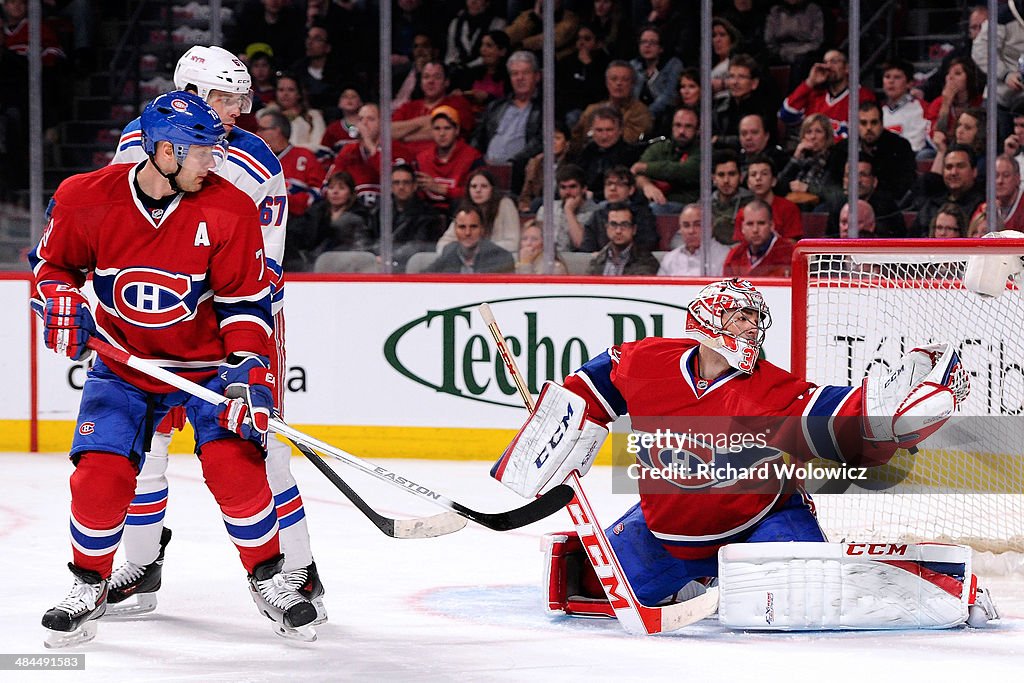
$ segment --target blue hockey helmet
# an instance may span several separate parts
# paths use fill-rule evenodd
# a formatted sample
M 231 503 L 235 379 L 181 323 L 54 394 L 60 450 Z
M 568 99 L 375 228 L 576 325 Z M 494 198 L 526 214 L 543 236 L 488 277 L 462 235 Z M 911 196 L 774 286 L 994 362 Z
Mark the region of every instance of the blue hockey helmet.
M 191 145 L 221 147 L 227 134 L 217 112 L 197 95 L 186 91 L 173 91 L 159 96 L 147 105 L 140 118 L 142 148 L 149 157 L 154 154 L 157 141 L 167 141 L 173 145 L 175 156 L 179 164 L 183 163 Z

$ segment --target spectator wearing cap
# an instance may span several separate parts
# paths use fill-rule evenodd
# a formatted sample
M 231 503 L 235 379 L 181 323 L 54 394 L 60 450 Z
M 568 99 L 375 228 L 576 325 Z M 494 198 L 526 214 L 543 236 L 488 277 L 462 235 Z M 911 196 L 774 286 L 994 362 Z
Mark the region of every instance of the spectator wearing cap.
M 502 99 L 490 102 L 472 139 L 473 146 L 483 152 L 488 164 L 512 164 L 511 190 L 515 193 L 522 187 L 527 161 L 543 151 L 542 118 L 542 108 L 539 89 L 540 73 L 535 56 L 531 52 L 517 51 L 509 57 L 506 64 L 512 91 L 509 95 Z
M 432 143 L 431 112 L 440 105 L 446 105 L 456 110 L 459 114 L 461 133 L 466 134 L 472 130 L 474 121 L 471 103 L 462 94 L 448 94 L 449 82 L 445 65 L 439 61 L 430 61 L 424 65 L 420 73 L 420 84 L 423 94 L 422 98 L 409 100 L 392 113 L 392 132 L 394 139 L 403 142 L 417 153 L 430 147 Z
M 419 152 L 415 158 L 417 169 L 416 176 L 418 188 L 431 206 L 444 215 L 448 215 L 451 207 L 463 197 L 465 184 L 471 171 L 482 164 L 482 154 L 459 138 L 460 119 L 458 112 L 450 106 L 440 105 L 430 113 L 433 146 Z

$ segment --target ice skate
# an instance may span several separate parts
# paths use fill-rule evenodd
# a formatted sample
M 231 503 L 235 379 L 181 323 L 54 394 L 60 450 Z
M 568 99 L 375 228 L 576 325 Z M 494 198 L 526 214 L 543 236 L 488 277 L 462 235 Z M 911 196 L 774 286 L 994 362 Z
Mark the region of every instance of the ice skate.
M 145 566 L 126 561 L 114 571 L 109 581 L 108 608 L 106 614 L 107 619 L 130 617 L 153 612 L 157 605 L 156 591 L 161 587 L 162 569 L 165 550 L 172 535 L 171 529 L 165 527 L 161 534 L 159 553 L 155 561 Z M 134 596 L 136 600 L 128 600 Z
M 259 611 L 275 623 L 275 632 L 282 637 L 310 642 L 316 640 L 316 633 L 312 626 L 317 617 L 317 611 L 311 601 L 305 597 L 289 582 L 288 575 L 282 572 L 283 557 L 279 555 L 256 566 L 249 578 L 250 591 Z
M 317 611 L 317 617 L 309 626 L 315 626 L 326 622 L 328 618 L 324 604 L 323 597 L 325 591 L 321 582 L 315 562 L 310 565 L 285 573 L 289 586 L 297 590 L 301 595 L 312 603 Z
M 107 596 L 107 581 L 100 578 L 99 573 L 81 568 L 69 563 L 69 568 L 76 578 L 69 594 L 59 603 L 43 615 L 42 624 L 48 632 L 43 644 L 48 648 L 60 648 L 83 644 L 93 640 L 97 633 L 97 621 L 105 612 Z

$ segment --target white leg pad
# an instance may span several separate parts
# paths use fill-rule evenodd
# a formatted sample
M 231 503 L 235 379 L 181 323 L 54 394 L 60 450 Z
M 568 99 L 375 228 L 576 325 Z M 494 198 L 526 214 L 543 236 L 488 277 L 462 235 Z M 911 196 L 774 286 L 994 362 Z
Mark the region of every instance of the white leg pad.
M 971 550 L 966 546 L 938 544 L 779 542 L 727 545 L 719 551 L 720 602 L 718 615 L 722 624 L 730 628 L 759 630 L 936 629 L 958 626 L 967 620 L 969 605 L 973 602 L 976 585 L 971 570 Z

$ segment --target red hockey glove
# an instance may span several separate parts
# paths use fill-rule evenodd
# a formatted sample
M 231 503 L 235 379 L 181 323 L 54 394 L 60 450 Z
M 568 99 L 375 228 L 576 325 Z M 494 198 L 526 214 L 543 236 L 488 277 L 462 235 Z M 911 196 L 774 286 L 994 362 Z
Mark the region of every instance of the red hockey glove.
M 68 284 L 56 281 L 45 281 L 38 284 L 38 290 L 45 301 L 43 311 L 44 333 L 44 343 L 50 349 L 73 360 L 79 360 L 88 353 L 87 344 L 89 338 L 96 333 L 95 322 L 87 300 L 78 289 Z
M 218 415 L 218 424 L 245 439 L 251 440 L 266 450 L 270 414 L 274 407 L 274 398 L 275 379 L 269 367 L 269 359 L 264 356 L 247 356 L 243 357 L 232 355 L 225 364 L 220 366 L 218 373 L 224 384 L 224 395 L 231 400 L 221 406 Z

